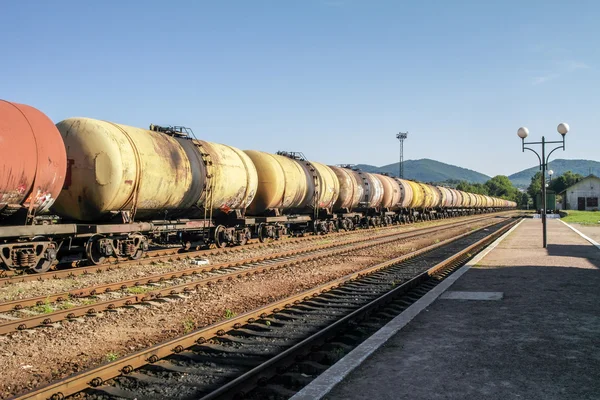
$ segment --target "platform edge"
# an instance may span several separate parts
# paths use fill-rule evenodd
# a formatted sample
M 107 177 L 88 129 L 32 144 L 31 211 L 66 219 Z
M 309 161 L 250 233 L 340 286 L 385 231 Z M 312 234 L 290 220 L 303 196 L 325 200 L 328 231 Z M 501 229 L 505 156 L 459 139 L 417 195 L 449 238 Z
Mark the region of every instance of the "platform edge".
M 293 396 L 289 400 L 317 400 L 321 399 L 334 389 L 339 383 L 378 349 L 405 326 L 421 312 L 430 305 L 470 268 L 475 265 L 518 227 L 523 221 L 523 219 L 479 253 L 471 260 L 414 303 L 379 330 L 305 387 Z

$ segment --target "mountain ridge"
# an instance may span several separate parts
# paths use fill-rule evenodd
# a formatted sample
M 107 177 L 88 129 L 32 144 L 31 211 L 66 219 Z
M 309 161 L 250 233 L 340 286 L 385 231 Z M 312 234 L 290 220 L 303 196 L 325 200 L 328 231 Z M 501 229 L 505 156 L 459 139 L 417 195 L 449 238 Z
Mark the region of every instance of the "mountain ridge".
M 408 160 L 404 162 L 404 178 L 411 180 L 415 180 L 425 182 L 443 182 L 449 180 L 463 180 L 472 183 L 483 183 L 492 178 L 476 171 L 445 163 L 430 159 L 425 158 L 416 160 Z M 356 167 L 366 172 L 385 173 L 398 177 L 398 171 L 399 163 L 394 163 L 379 167 L 367 164 L 357 164 Z
M 416 160 L 408 160 L 404 162 L 404 177 L 407 179 L 425 182 L 434 182 L 439 183 L 449 181 L 466 181 L 470 183 L 484 183 L 492 177 L 473 170 L 445 163 L 430 159 L 424 158 Z M 549 162 L 549 169 L 553 170 L 555 178 L 569 170 L 587 177 L 590 173 L 600 176 L 600 161 L 577 159 L 570 160 L 566 159 L 556 159 Z M 535 166 L 517 172 L 507 176 L 515 186 L 519 188 L 527 188 L 534 174 L 539 171 L 539 167 Z M 398 169 L 399 163 L 394 163 L 379 167 L 367 164 L 358 164 L 354 166 L 366 172 L 379 173 L 386 173 L 393 176 L 398 176 Z

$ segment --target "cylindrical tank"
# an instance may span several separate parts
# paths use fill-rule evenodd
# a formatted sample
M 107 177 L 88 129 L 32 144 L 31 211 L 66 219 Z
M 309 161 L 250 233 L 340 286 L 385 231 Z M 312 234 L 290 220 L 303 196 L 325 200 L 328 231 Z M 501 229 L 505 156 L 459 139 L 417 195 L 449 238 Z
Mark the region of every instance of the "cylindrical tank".
M 307 195 L 307 182 L 305 173 L 302 167 L 295 161 L 287 157 L 254 150 L 245 150 L 245 152 L 251 160 L 255 167 L 258 175 L 258 185 L 256 195 L 247 210 L 250 215 L 259 215 L 268 210 L 275 209 L 281 210 L 304 207 Z
M 460 191 L 456 189 L 452 188 L 449 188 L 453 195 L 453 200 L 452 207 L 455 208 L 461 208 L 462 206 L 462 196 Z
M 56 199 L 64 183 L 67 163 L 65 148 L 60 134 L 50 119 L 44 114 L 31 106 L 0 100 L 0 158 L 2 165 L 0 169 L 0 220 L 23 208 L 30 209 L 34 213 L 39 213 L 47 211 Z
M 372 174 L 381 182 L 383 189 L 383 193 L 381 206 L 388 209 L 392 210 L 396 210 L 400 208 L 401 194 L 401 190 L 398 183 L 392 178 L 388 176 L 379 174 Z
M 485 204 L 485 196 L 481 194 L 477 194 L 478 203 L 478 207 L 481 208 L 483 208 Z
M 412 187 L 409 183 L 408 181 L 402 179 L 396 178 L 395 179 L 399 186 L 401 193 L 401 200 L 400 207 L 404 208 L 408 208 L 410 205 L 412 201 L 413 195 L 413 191 Z
M 494 203 L 494 199 L 492 197 L 488 196 L 484 196 L 485 198 L 485 202 L 484 207 L 488 208 L 493 207 Z
M 431 190 L 432 194 L 432 206 L 433 208 L 437 208 L 442 207 L 442 204 L 443 196 L 440 190 L 437 186 L 432 185 L 428 185 Z
M 204 207 L 217 211 L 228 212 L 232 209 L 245 209 L 256 193 L 257 176 L 254 164 L 242 151 L 228 146 L 180 137 L 174 137 L 169 134 L 87 118 L 71 118 L 56 124 L 66 145 L 69 162 L 68 179 L 54 207 L 55 212 L 66 218 L 83 221 L 97 221 L 110 218 L 121 211 L 131 212 L 136 219 L 143 219 L 168 216 L 200 216 Z
M 423 207 L 426 208 L 431 208 L 433 205 L 434 199 L 434 195 L 431 186 L 428 185 L 423 183 L 418 183 L 418 185 L 422 187 L 422 190 L 424 194 L 424 198 Z
M 314 209 L 315 207 L 321 209 L 331 209 L 338 198 L 340 185 L 337 177 L 332 169 L 323 164 L 302 159 L 297 157 L 292 153 L 282 153 L 282 156 L 287 157 L 293 162 L 297 164 L 303 171 L 306 182 L 306 194 L 305 199 L 302 205 L 297 211 L 302 211 L 306 209 Z
M 467 193 L 463 191 L 457 190 L 460 194 L 461 201 L 460 206 L 462 208 L 469 208 L 470 206 L 471 198 Z
M 339 210 L 346 209 L 350 211 L 357 207 L 364 195 L 364 189 L 362 183 L 362 179 L 358 173 L 348 168 L 344 168 L 333 166 L 329 166 L 334 172 L 339 182 L 340 187 L 338 198 L 334 205 L 333 210 Z
M 380 207 L 382 202 L 384 193 L 383 190 L 383 186 L 380 180 L 373 174 L 365 172 L 359 171 L 358 173 L 362 179 L 364 191 L 363 196 L 360 203 L 360 207 L 365 208 L 376 208 Z
M 316 162 L 311 162 L 312 165 L 317 172 L 318 190 L 319 195 L 317 204 L 319 208 L 328 209 L 332 207 L 338 198 L 339 192 L 339 182 L 333 170 L 326 165 Z
M 438 190 L 442 193 L 442 207 L 447 208 L 451 208 L 453 204 L 453 192 L 449 189 L 445 187 L 441 187 L 437 186 Z
M 475 194 L 471 193 L 467 193 L 470 198 L 470 208 L 476 208 L 477 206 L 477 198 Z
M 249 156 L 239 149 L 227 145 L 203 141 L 193 141 L 199 144 L 205 158 L 208 153 L 211 163 L 207 167 L 208 175 L 211 177 L 209 186 L 212 188 L 212 196 L 207 193 L 205 204 L 205 208 L 227 212 L 232 209 L 246 209 L 252 201 L 257 192 L 258 180 L 257 172 L 255 166 Z
M 413 196 L 410 204 L 410 208 L 418 209 L 424 207 L 425 201 L 425 193 L 423 187 L 419 183 L 412 181 L 407 181 L 411 187 Z
M 158 215 L 158 211 L 170 211 L 190 208 L 198 202 L 202 192 L 203 183 L 193 192 L 193 173 L 186 153 L 176 139 L 163 133 L 87 118 L 70 118 L 56 124 L 63 137 L 67 150 L 70 176 L 54 207 L 55 212 L 67 218 L 84 221 L 95 221 L 111 217 L 115 212 L 137 210 L 135 216 L 141 218 Z M 198 180 L 203 180 L 205 176 L 198 176 Z

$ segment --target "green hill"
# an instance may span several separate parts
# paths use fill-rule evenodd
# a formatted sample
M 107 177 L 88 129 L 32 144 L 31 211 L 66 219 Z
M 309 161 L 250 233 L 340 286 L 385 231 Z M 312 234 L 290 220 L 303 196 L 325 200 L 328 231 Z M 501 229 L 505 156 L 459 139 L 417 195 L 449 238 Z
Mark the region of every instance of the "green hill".
M 442 182 L 450 180 L 463 180 L 472 183 L 483 183 L 490 179 L 490 177 L 472 170 L 467 169 L 429 159 L 422 159 L 418 160 L 408 160 L 404 162 L 404 178 L 425 182 Z M 380 167 L 364 164 L 359 164 L 355 166 L 366 172 L 383 173 L 387 173 L 394 176 L 398 176 L 398 162 Z
M 569 170 L 587 177 L 590 173 L 600 176 L 600 162 L 589 160 L 573 160 L 557 159 L 549 162 L 549 169 L 553 170 L 554 174 L 553 176 L 556 177 Z M 529 186 L 531 179 L 535 173 L 539 171 L 539 167 L 536 166 L 516 173 L 509 176 L 509 178 L 516 187 L 525 188 Z

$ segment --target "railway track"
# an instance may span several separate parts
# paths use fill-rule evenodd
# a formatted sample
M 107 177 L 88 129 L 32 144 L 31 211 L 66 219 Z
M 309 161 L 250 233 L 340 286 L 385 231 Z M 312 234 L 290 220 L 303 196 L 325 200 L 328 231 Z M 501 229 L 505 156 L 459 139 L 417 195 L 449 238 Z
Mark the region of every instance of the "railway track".
M 286 267 L 394 242 L 410 240 L 434 232 L 459 228 L 475 222 L 471 220 L 440 226 L 423 228 L 407 232 L 384 233 L 376 237 L 353 239 L 341 242 L 321 245 L 238 261 L 211 265 L 204 265 L 178 271 L 152 275 L 125 281 L 76 289 L 70 291 L 0 303 L 0 319 L 8 320 L 0 324 L 0 335 L 19 330 L 30 329 L 38 326 L 49 325 L 65 320 L 71 320 L 84 316 L 92 316 L 98 313 L 123 307 L 163 300 L 173 296 L 183 295 L 204 286 L 208 286 Z M 80 300 L 85 297 L 102 295 L 112 293 L 120 297 L 94 302 Z M 493 220 L 497 218 L 489 216 L 475 220 L 480 221 L 487 219 Z M 80 301 L 82 305 L 74 306 L 71 301 Z M 38 308 L 37 312 L 30 307 Z M 70 307 L 62 307 L 67 303 Z M 56 302 L 62 303 L 57 306 Z
M 243 246 L 198 250 L 184 250 L 180 248 L 159 249 L 146 252 L 142 258 L 135 260 L 124 260 L 110 259 L 101 265 L 84 266 L 77 262 L 59 264 L 56 270 L 42 273 L 30 273 L 20 274 L 13 271 L 0 270 L 0 286 L 18 282 L 39 281 L 50 279 L 70 278 L 85 274 L 98 273 L 136 265 L 141 265 L 164 261 L 185 260 L 196 257 L 207 257 L 220 254 L 237 253 L 259 248 L 278 246 L 282 244 L 308 242 L 320 240 L 324 236 L 312 235 L 314 236 L 296 237 L 292 238 L 286 237 L 281 240 L 262 243 L 247 244 Z M 391 225 L 368 230 L 377 232 L 391 230 L 406 225 Z M 359 231 L 344 231 L 330 234 L 337 238 L 356 234 Z M 475 221 L 481 218 L 459 217 L 461 221 L 466 220 Z M 505 212 L 484 215 L 505 215 Z
M 230 398 L 244 394 L 252 398 L 287 397 L 360 341 L 360 331 L 364 334 L 373 329 L 373 321 L 364 317 L 391 318 L 424 293 L 448 272 L 470 258 L 486 245 L 514 225 L 517 221 L 504 221 L 427 247 L 407 255 L 378 264 L 244 314 L 149 348 L 96 368 L 91 369 L 21 396 L 16 399 L 61 399 L 76 393 L 91 398 L 112 398 L 116 397 L 137 398 Z M 390 310 L 375 315 L 375 310 L 392 303 Z M 366 328 L 359 322 L 366 321 Z

